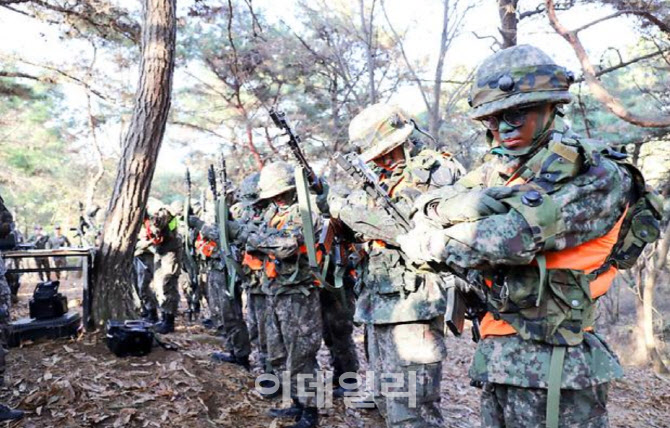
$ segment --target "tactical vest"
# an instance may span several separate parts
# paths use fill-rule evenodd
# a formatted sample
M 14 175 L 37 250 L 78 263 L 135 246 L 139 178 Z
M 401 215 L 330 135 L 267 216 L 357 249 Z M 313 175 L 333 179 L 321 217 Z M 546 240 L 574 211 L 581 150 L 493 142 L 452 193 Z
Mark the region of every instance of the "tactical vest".
M 551 242 L 555 237 L 560 220 L 560 209 L 552 199 L 552 194 L 590 167 L 599 165 L 603 158 L 610 159 L 628 171 L 632 177 L 633 185 L 628 205 L 614 226 L 603 236 L 564 250 L 539 252 L 532 264 L 499 269 L 488 273 L 485 280 L 490 289 L 487 305 L 489 309 L 481 324 L 482 337 L 518 334 L 525 340 L 534 340 L 554 345 L 576 346 L 582 342 L 584 331 L 593 330 L 595 314 L 595 300 L 607 292 L 619 268 L 624 269 L 632 267 L 645 246 L 658 238 L 660 229 L 661 201 L 645 184 L 641 172 L 631 164 L 624 162 L 625 156 L 596 141 L 568 137 L 556 132 L 549 143 L 541 149 L 517 170 L 504 185 L 518 189 L 511 197 L 500 201 L 521 214 L 533 230 L 538 245 Z M 501 184 L 490 181 L 482 184 L 488 187 Z

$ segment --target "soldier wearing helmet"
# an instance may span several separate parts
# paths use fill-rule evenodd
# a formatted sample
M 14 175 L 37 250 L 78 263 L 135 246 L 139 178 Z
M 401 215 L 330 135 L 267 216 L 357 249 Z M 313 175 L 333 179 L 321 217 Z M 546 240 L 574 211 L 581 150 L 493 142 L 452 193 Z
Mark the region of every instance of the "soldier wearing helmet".
M 314 277 L 309 265 L 297 196 L 294 167 L 284 162 L 277 162 L 266 165 L 262 170 L 258 181 L 259 203 L 268 203 L 263 225 L 249 234 L 246 250 L 247 254 L 257 257 L 263 277 L 263 290 L 266 295 L 266 318 L 267 360 L 275 374 L 280 378 L 283 371 L 290 372 L 290 392 L 294 405 L 286 409 L 274 409 L 269 412 L 274 416 L 295 418 L 298 422 L 292 427 L 303 428 L 315 427 L 318 423 L 318 413 L 316 407 L 316 392 L 311 383 L 307 383 L 304 392 L 298 389 L 298 375 L 314 376 L 317 368 L 316 357 L 322 338 L 322 326 L 319 296 Z M 317 235 L 320 227 L 319 218 L 313 218 Z
M 372 202 L 363 190 L 355 190 L 345 198 L 333 196 L 329 199 L 332 213 L 363 238 L 368 256 L 363 267 L 361 277 L 355 289 L 357 296 L 354 320 L 365 325 L 369 363 L 376 376 L 374 400 L 389 427 L 443 427 L 444 422 L 439 405 L 442 362 L 446 355 L 444 339 L 445 289 L 454 285 L 453 276 L 428 268 L 419 270 L 405 261 L 396 243 L 384 240 L 384 236 L 393 236 L 401 231 L 380 207 L 371 207 Z M 428 149 L 419 138 L 421 133 L 414 121 L 400 107 L 384 104 L 376 104 L 368 107 L 353 119 L 349 127 L 349 139 L 362 150 L 361 157 L 363 161 L 371 164 L 382 186 L 399 209 L 408 213 L 414 200 L 423 192 L 453 184 L 462 174 L 463 168 L 450 154 Z M 416 386 L 416 406 L 403 394 L 385 394 L 380 384 L 384 373 L 402 374 L 404 392 Z
M 637 256 L 626 243 L 635 224 L 645 224 L 645 233 L 638 233 L 637 249 L 654 240 L 660 215 L 639 171 L 625 161 L 625 156 L 604 144 L 555 129 L 554 120 L 560 105 L 570 102 L 571 74 L 534 46 L 523 45 L 501 50 L 484 61 L 478 68 L 471 93 L 472 118 L 483 122 L 493 146 L 484 164 L 461 179 L 449 194 L 425 194 L 415 206 L 415 230 L 398 238 L 406 255 L 417 262 L 438 262 L 465 273 L 478 289 L 484 308 L 480 313 L 481 338 L 469 372 L 474 385 L 482 387 L 481 413 L 483 426 L 608 426 L 606 406 L 609 381 L 621 377 L 622 368 L 602 337 L 594 333 L 595 300 L 607 292 L 618 268 L 626 268 Z
M 166 334 L 174 331 L 174 323 L 180 299 L 178 281 L 181 269 L 180 265 L 182 246 L 180 237 L 178 233 L 178 221 L 177 216 L 182 208 L 176 204 L 167 206 L 156 199 L 150 197 L 146 210 L 146 216 L 141 233 L 142 239 L 138 241 L 135 254 L 140 255 L 145 249 L 154 254 L 152 268 L 148 267 L 144 274 L 148 275 L 152 272 L 149 290 L 143 290 L 140 294 L 145 294 L 142 298 L 146 314 L 150 318 L 155 319 L 158 306 L 161 311 L 161 320 L 155 325 L 157 333 Z

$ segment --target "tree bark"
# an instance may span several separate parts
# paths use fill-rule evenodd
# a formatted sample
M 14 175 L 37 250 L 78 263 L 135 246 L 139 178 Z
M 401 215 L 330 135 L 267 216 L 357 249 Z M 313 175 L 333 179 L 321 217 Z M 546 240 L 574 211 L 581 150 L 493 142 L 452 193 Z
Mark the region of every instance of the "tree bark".
M 588 55 L 578 36 L 578 31 L 569 31 L 559 22 L 556 13 L 553 0 L 545 0 L 545 5 L 550 23 L 554 30 L 566 40 L 571 45 L 579 60 L 584 74 L 584 79 L 588 85 L 591 92 L 596 99 L 602 103 L 614 114 L 620 118 L 635 125 L 643 127 L 666 127 L 670 126 L 670 115 L 660 115 L 657 117 L 642 117 L 631 112 L 623 105 L 619 99 L 610 94 L 597 78 L 595 70 L 588 57 Z M 588 27 L 584 26 L 581 29 Z
M 439 131 L 442 123 L 442 119 L 440 106 L 442 88 L 441 84 L 444 67 L 444 62 L 449 42 L 449 24 L 450 0 L 443 0 L 443 21 L 438 60 L 436 67 L 435 78 L 433 89 L 432 107 L 429 108 L 430 119 L 429 120 L 429 133 L 439 140 Z
M 377 94 L 375 80 L 375 65 L 373 39 L 374 39 L 373 34 L 374 4 L 375 0 L 373 0 L 372 9 L 370 13 L 370 24 L 366 23 L 365 7 L 364 0 L 359 0 L 361 23 L 363 34 L 366 44 L 366 57 L 368 77 L 369 93 L 369 101 L 371 105 L 377 102 Z
M 101 244 L 94 272 L 92 294 L 93 321 L 99 326 L 108 319 L 117 318 L 123 319 L 136 316 L 138 300 L 133 286 L 132 263 L 133 253 L 149 194 L 157 158 L 165 130 L 171 99 L 176 35 L 175 0 L 143 0 L 143 20 L 141 44 L 142 57 L 140 67 L 140 74 L 131 121 L 123 142 L 123 152 L 119 163 L 113 194 L 108 207 Z
M 498 0 L 499 14 L 501 22 L 501 27 L 499 31 L 503 39 L 502 47 L 503 49 L 518 45 L 517 44 L 517 26 L 518 20 L 516 12 L 517 10 L 518 0 Z

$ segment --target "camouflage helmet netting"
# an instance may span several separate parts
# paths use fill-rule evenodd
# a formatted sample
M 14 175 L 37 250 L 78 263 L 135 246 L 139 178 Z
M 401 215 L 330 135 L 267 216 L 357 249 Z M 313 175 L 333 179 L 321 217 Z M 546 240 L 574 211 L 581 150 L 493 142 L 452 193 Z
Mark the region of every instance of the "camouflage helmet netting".
M 238 195 L 239 199 L 251 200 L 255 200 L 257 198 L 259 185 L 260 173 L 256 172 L 244 178 L 240 184 L 238 190 Z
M 367 107 L 352 120 L 349 127 L 349 138 L 351 142 L 362 150 L 361 158 L 367 162 L 387 153 L 404 143 L 414 129 L 410 116 L 399 107 L 383 103 L 379 103 Z
M 502 50 L 490 56 L 478 67 L 471 90 L 469 100 L 472 110 L 470 116 L 474 119 L 480 119 L 484 117 L 507 109 L 545 103 L 569 103 L 572 97 L 569 92 L 569 87 L 575 77 L 564 68 L 559 66 L 546 54 L 540 49 L 527 45 L 520 45 Z
M 277 162 L 265 165 L 260 173 L 258 184 L 259 199 L 269 199 L 290 190 L 296 189 L 295 179 L 293 166 L 285 162 Z

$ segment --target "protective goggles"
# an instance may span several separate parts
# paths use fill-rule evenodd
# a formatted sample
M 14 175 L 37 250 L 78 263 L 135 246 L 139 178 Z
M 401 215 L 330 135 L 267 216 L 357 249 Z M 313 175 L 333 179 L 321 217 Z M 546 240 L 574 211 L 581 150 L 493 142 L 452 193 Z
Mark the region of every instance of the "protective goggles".
M 492 131 L 498 131 L 501 120 L 505 122 L 510 126 L 514 128 L 518 128 L 524 124 L 528 113 L 532 109 L 528 108 L 518 109 L 506 110 L 496 115 L 487 116 L 481 119 L 480 120 L 486 128 Z

